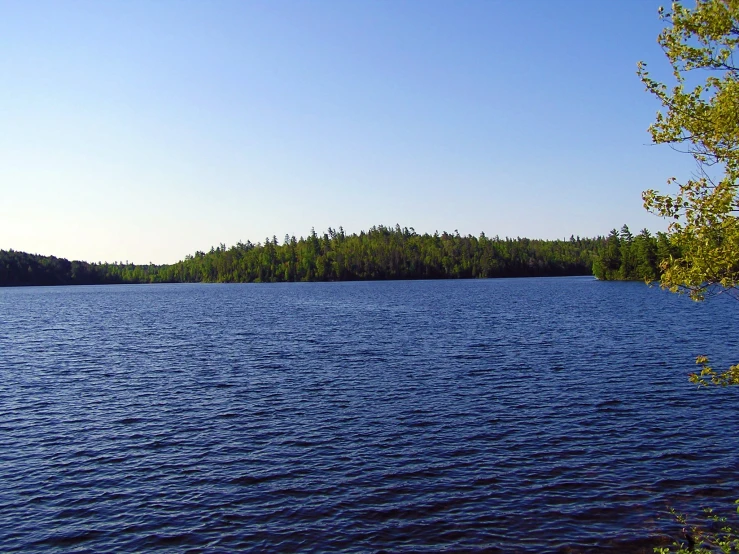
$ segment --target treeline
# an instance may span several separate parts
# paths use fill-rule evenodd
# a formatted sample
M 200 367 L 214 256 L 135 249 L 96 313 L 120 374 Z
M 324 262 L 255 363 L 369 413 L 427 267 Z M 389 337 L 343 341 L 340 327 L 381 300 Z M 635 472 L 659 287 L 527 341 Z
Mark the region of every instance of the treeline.
M 313 229 L 307 238 L 285 237 L 281 245 L 275 236 L 261 243 L 241 242 L 229 248 L 222 244 L 206 253 L 198 252 L 173 265 L 93 264 L 13 251 L 0 251 L 0 286 L 180 282 L 267 282 L 469 278 L 590 275 L 595 253 L 606 240 L 602 237 L 590 239 L 572 236 L 569 240 L 536 240 L 464 235 L 457 233 L 417 234 L 414 229 L 395 227 L 377 226 L 357 234 L 346 234 L 342 228 L 330 229 L 320 237 Z
M 198 252 L 178 263 L 162 268 L 158 274 L 160 280 L 168 282 L 268 282 L 470 278 L 580 275 L 590 274 L 595 250 L 603 239 L 542 240 L 488 238 L 482 233 L 479 237 L 445 233 L 417 234 L 413 229 L 394 227 L 374 226 L 369 231 L 348 235 L 341 229 L 330 229 L 320 237 L 313 230 L 307 238 L 285 237 L 281 245 L 275 237 L 265 239 L 264 244 L 240 243 L 228 249 L 223 244 L 207 253 Z
M 318 236 L 314 230 L 306 237 L 285 236 L 281 245 L 275 236 L 261 243 L 241 242 L 229 248 L 223 243 L 207 252 L 198 252 L 173 265 L 140 265 L 117 263 L 89 263 L 14 251 L 0 251 L 0 286 L 184 282 L 273 282 L 417 279 L 446 279 L 586 275 L 593 274 L 601 280 L 654 280 L 659 278 L 659 261 L 675 253 L 666 234 L 651 235 L 646 229 L 634 238 L 625 224 L 619 233 L 615 229 L 606 237 L 582 238 L 573 236 L 566 240 L 533 240 L 525 238 L 505 238 L 444 233 L 418 234 L 414 229 L 395 227 L 376 226 L 365 232 L 347 235 L 341 227 Z
M 660 278 L 660 262 L 672 256 L 679 257 L 679 252 L 670 241 L 668 235 L 660 232 L 654 235 L 644 228 L 638 235 L 634 236 L 625 224 L 620 231 L 613 229 L 609 234 L 598 249 L 593 262 L 593 275 L 602 280 L 637 280 L 654 281 Z
M 19 286 L 38 285 L 42 286 L 63 285 L 81 285 L 104 284 L 137 283 L 152 282 L 152 278 L 165 266 L 144 266 L 108 264 L 97 264 L 80 261 L 70 261 L 66 259 L 52 256 L 44 256 L 11 250 L 0 250 L 0 286 Z

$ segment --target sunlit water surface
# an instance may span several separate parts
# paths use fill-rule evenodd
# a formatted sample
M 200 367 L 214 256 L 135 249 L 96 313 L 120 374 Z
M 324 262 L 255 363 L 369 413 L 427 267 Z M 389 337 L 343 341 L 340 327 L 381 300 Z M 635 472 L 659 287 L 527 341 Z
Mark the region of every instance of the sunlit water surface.
M 293 552 L 645 552 L 680 529 L 666 512 L 668 505 L 697 513 L 703 505 L 729 509 L 739 494 L 739 391 L 732 389 L 699 391 L 685 379 L 697 354 L 710 354 L 718 365 L 739 361 L 735 301 L 719 299 L 702 304 L 637 283 L 602 283 L 589 278 L 253 285 L 160 285 L 0 289 L 0 551 Z

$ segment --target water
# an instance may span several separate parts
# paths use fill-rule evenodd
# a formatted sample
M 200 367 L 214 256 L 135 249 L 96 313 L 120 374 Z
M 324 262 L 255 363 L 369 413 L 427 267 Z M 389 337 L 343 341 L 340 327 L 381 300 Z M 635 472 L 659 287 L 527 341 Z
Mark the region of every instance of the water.
M 735 322 L 739 304 L 726 298 L 701 304 L 636 283 L 601 283 L 588 278 L 254 285 L 174 285 L 0 289 L 0 551 L 295 552 L 646 552 L 680 529 L 665 512 L 668 505 L 695 512 L 705 505 L 725 509 L 739 496 L 739 389 L 697 390 L 685 378 L 696 354 L 711 354 L 718 365 L 739 361 Z

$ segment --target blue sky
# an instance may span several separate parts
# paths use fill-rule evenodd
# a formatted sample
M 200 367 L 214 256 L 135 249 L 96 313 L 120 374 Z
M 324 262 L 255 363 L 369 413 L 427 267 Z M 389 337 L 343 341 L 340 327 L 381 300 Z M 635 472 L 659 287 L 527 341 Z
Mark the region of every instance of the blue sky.
M 202 0 L 82 2 L 0 1 L 0 247 L 93 261 L 172 262 L 220 243 L 302 235 L 332 227 L 355 233 L 377 224 L 412 226 L 418 231 L 551 238 L 605 234 L 613 227 L 664 229 L 664 221 L 643 211 L 640 195 L 645 188 L 665 189 L 666 178 L 690 174 L 691 161 L 665 147 L 651 146 L 647 129 L 659 106 L 644 90 L 635 73 L 637 60 L 647 61 L 654 77 L 667 77 L 670 71 L 655 39 L 662 26 L 653 0 L 446 1 L 422 0 L 310 1 Z

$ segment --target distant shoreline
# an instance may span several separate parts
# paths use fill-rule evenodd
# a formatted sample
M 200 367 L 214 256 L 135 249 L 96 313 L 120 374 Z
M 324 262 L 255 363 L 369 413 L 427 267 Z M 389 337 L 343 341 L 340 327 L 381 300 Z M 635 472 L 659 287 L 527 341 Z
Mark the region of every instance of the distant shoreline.
M 463 235 L 456 233 L 417 234 L 413 229 L 396 227 L 379 226 L 351 235 L 330 228 L 320 237 L 313 229 L 307 238 L 286 236 L 280 245 L 276 237 L 265 239 L 264 243 L 240 242 L 228 249 L 224 243 L 206 253 L 199 251 L 174 264 L 157 264 L 91 263 L 10 250 L 0 250 L 0 286 L 37 286 L 172 283 L 244 283 L 427 280 L 572 276 L 594 275 L 602 280 L 653 280 L 659 277 L 658 262 L 668 250 L 665 235 L 652 236 L 646 229 L 634 237 L 624 225 L 620 233 L 614 230 L 606 237 L 584 238 L 571 236 L 568 240 L 544 240 Z
M 459 279 L 507 277 L 533 277 L 590 275 L 597 250 L 604 244 L 605 237 L 589 238 L 572 237 L 568 240 L 541 240 L 479 236 L 462 236 L 457 233 L 418 234 L 413 229 L 396 227 L 375 226 L 364 232 L 348 235 L 341 228 L 318 235 L 313 229 L 306 239 L 286 236 L 280 245 L 276 237 L 268 238 L 262 243 L 240 242 L 229 248 L 223 243 L 207 252 L 199 251 L 174 264 L 158 265 L 154 264 L 92 263 L 14 251 L 0 251 L 0 286 L 33 286 L 199 282 L 257 283 L 262 282 L 308 282 Z
M 549 279 L 579 277 L 590 277 L 594 280 L 599 280 L 590 273 L 583 274 L 553 275 L 533 275 L 486 277 L 433 278 L 370 279 L 311 281 L 250 281 L 246 282 L 240 281 L 180 281 L 132 282 L 121 282 L 107 283 L 103 282 L 89 283 L 25 284 L 0 284 L 0 288 L 27 288 L 50 287 L 78 287 L 121 286 L 172 285 L 241 285 L 246 284 L 263 285 L 312 284 L 341 283 L 401 282 L 434 281 L 472 281 L 518 279 Z

